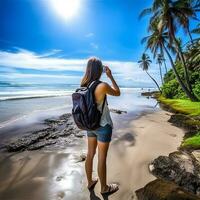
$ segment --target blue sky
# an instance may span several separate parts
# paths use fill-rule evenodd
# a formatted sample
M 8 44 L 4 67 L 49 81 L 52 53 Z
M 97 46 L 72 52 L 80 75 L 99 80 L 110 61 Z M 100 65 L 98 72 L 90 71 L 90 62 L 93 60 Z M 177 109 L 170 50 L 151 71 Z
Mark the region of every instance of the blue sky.
M 140 57 L 144 49 L 140 42 L 143 37 L 147 35 L 146 29 L 147 25 L 147 19 L 138 20 L 138 16 L 141 10 L 151 5 L 152 0 L 79 0 L 81 3 L 79 10 L 71 19 L 67 20 L 61 17 L 55 10 L 52 5 L 51 0 L 0 0 L 0 80 L 4 81 L 33 82 L 41 82 L 78 83 L 84 71 L 87 58 L 91 56 L 96 56 L 100 58 L 111 67 L 121 85 L 134 86 L 153 86 L 150 79 L 138 68 L 137 61 Z M 158 69 L 154 63 L 150 72 L 158 79 Z

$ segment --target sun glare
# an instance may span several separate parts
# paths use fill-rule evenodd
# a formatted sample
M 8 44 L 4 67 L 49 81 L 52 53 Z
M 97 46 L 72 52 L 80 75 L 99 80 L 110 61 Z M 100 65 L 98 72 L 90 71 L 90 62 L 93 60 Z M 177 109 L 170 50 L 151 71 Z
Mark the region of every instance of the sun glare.
M 72 18 L 76 15 L 77 15 L 81 4 L 81 0 L 50 0 L 52 6 L 56 13 L 66 20 L 68 20 Z

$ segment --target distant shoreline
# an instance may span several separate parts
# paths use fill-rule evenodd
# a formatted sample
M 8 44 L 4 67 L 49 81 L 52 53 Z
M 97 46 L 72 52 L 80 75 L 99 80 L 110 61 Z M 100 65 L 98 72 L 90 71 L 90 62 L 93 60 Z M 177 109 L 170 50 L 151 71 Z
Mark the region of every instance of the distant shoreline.
M 72 94 L 75 90 L 76 89 L 71 89 L 67 90 L 61 89 L 55 90 L 57 89 L 52 90 L 52 89 L 50 90 L 23 90 L 14 92 L 12 91 L 6 91 L 0 92 L 0 102 L 3 101 L 20 100 L 26 99 L 41 98 L 55 97 L 64 96 L 68 96 Z M 154 88 L 147 88 L 129 87 L 121 87 L 123 88 L 119 88 L 123 91 L 132 90 L 139 91 L 154 90 Z M 53 94 L 54 93 L 56 94 Z
M 21 96 L 17 97 L 5 97 L 5 99 L 2 98 L 4 97 L 0 97 L 0 103 L 2 101 L 6 101 L 21 100 L 27 99 L 42 98 L 57 97 L 64 96 L 68 96 L 71 94 L 62 94 L 58 95 L 52 95 L 38 96 L 25 96 L 19 97 Z

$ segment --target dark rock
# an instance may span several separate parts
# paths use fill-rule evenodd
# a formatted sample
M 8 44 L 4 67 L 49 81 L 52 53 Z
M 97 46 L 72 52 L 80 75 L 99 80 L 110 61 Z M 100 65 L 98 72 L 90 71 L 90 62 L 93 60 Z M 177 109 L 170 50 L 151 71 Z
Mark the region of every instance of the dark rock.
M 181 152 L 177 151 L 177 152 L 170 153 L 168 157 L 166 156 L 160 156 L 153 161 L 150 165 L 150 170 L 152 174 L 159 178 L 161 178 L 168 181 L 172 181 L 176 183 L 178 185 L 182 187 L 186 190 L 198 195 L 200 195 L 199 190 L 200 192 L 200 166 L 198 161 L 190 154 L 185 152 Z
M 21 138 L 17 139 L 17 140 L 10 143 L 6 145 L 7 150 L 10 152 L 15 151 L 19 151 L 25 149 L 32 144 L 36 143 L 37 142 L 41 139 L 45 138 L 49 133 L 46 131 L 42 130 L 42 132 L 38 132 L 38 134 L 34 133 L 34 134 L 24 136 Z
M 30 132 L 30 134 L 39 134 L 37 133 L 46 132 L 52 131 L 56 130 L 49 127 L 35 131 Z
M 58 137 L 66 137 L 72 134 L 72 133 L 73 132 L 68 129 L 64 129 L 64 130 L 57 133 Z
M 31 145 L 26 149 L 29 150 L 35 150 L 40 149 L 46 146 L 51 145 L 56 143 L 56 141 L 50 140 L 43 140 L 45 141 L 41 141 L 37 143 Z
M 159 179 L 157 179 L 149 183 L 143 188 L 140 189 L 136 191 L 136 193 L 138 200 L 200 200 L 200 198 L 197 196 L 183 189 L 179 186 L 172 182 L 166 181 Z
M 72 114 L 71 113 L 67 113 L 62 115 L 58 118 L 62 120 L 63 119 L 64 120 L 68 120 L 71 116 L 72 118 Z
M 175 114 L 170 117 L 169 122 L 173 123 L 175 126 L 187 129 L 187 130 L 191 130 L 191 131 L 195 132 L 199 130 L 200 130 L 200 119 L 199 121 L 198 117 L 192 117 L 187 115 L 181 114 Z
M 59 136 L 58 132 L 53 132 L 52 133 L 51 132 L 47 138 L 46 136 L 47 141 L 49 139 L 57 139 Z
M 160 93 L 161 92 L 155 91 L 149 91 L 147 92 L 142 92 L 141 95 L 144 96 L 148 97 L 157 98 L 158 95 L 159 97 Z
M 127 113 L 127 111 L 125 111 L 114 109 L 110 109 L 110 113 L 111 112 L 118 114 Z
M 83 131 L 77 131 L 77 133 L 76 131 L 74 135 L 77 137 L 81 137 L 80 138 L 84 137 L 84 135 L 85 135 Z
M 82 153 L 79 157 L 77 162 L 81 162 L 85 161 L 87 156 L 86 157 L 86 153 Z
M 24 150 L 33 150 L 40 149 L 46 146 L 52 145 L 57 143 L 59 144 L 61 143 L 66 144 L 71 143 L 73 139 L 75 140 L 74 136 L 75 137 L 83 137 L 84 135 L 76 126 L 70 113 L 68 113 L 61 116 L 57 119 L 46 119 L 43 123 L 49 126 L 47 128 L 31 132 L 30 132 L 26 135 L 19 138 L 14 141 L 9 142 L 5 147 L 6 147 L 7 151 L 12 152 Z M 66 139 L 61 139 L 64 137 L 71 137 Z
M 60 121 L 56 119 L 45 119 L 44 121 L 46 124 L 57 123 Z

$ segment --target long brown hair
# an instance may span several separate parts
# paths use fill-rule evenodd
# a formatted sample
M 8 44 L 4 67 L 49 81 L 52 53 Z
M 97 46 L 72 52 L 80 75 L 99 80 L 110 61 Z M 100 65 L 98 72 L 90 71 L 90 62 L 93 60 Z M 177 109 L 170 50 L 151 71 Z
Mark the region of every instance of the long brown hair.
M 84 77 L 83 77 L 81 82 L 81 86 L 84 87 L 88 86 L 91 82 L 95 80 L 99 80 L 101 76 L 103 69 L 102 63 L 100 59 L 93 57 L 89 59 L 87 63 L 86 71 Z

